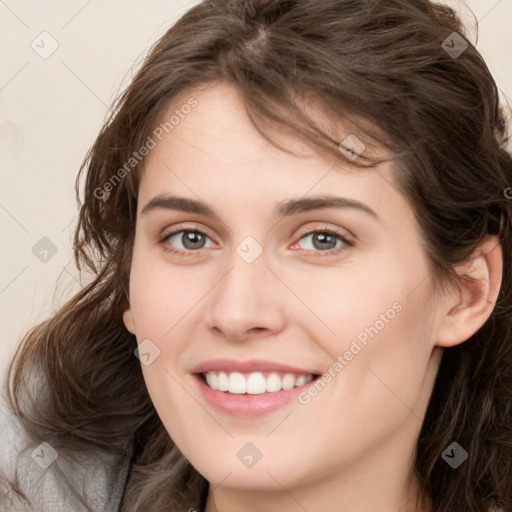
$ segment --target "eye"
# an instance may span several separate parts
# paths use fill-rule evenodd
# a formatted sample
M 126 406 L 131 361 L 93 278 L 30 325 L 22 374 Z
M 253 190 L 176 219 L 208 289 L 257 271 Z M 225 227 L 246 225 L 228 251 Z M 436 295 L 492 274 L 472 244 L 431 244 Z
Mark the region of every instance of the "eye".
M 208 247 L 205 243 L 210 239 L 207 234 L 198 229 L 180 229 L 164 235 L 159 242 L 166 251 L 186 256 L 199 256 L 202 249 L 215 246 L 212 242 Z M 340 252 L 355 244 L 340 232 L 329 228 L 322 228 L 324 229 L 313 230 L 302 235 L 297 243 L 292 248 L 298 245 L 300 241 L 309 239 L 310 248 L 306 247 L 309 252 L 313 251 L 313 256 L 326 256 Z
M 203 232 L 197 229 L 180 229 L 182 230 L 175 231 L 169 234 L 164 235 L 160 242 L 163 246 L 165 250 L 174 253 L 179 253 L 186 256 L 195 256 L 195 253 L 205 248 L 206 240 L 210 238 Z M 183 248 L 179 248 L 179 244 L 181 244 Z M 178 244 L 178 249 L 174 248 Z
M 308 240 L 309 249 L 322 253 L 313 255 L 317 256 L 324 256 L 337 253 L 345 249 L 354 245 L 354 243 L 341 233 L 335 230 L 327 228 L 311 231 L 301 236 L 299 242 L 302 240 Z M 295 246 L 299 243 L 297 242 Z

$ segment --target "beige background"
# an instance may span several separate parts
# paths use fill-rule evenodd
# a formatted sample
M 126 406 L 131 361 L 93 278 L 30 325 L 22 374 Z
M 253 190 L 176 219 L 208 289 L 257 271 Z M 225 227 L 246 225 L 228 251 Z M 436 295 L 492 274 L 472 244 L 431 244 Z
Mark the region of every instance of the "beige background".
M 0 27 L 2 50 L 0 69 L 0 220 L 2 239 L 0 286 L 0 377 L 4 374 L 8 362 L 23 333 L 36 322 L 48 316 L 56 305 L 61 304 L 67 296 L 61 292 L 54 298 L 55 284 L 60 275 L 61 288 L 71 293 L 78 289 L 77 274 L 72 259 L 71 240 L 77 212 L 74 194 L 74 180 L 80 164 L 93 142 L 116 92 L 125 84 L 133 64 L 181 13 L 197 2 L 180 0 L 155 0 L 144 2 L 77 0 L 37 2 L 33 0 L 0 0 Z M 479 21 L 479 37 L 477 45 L 487 62 L 504 96 L 512 97 L 512 0 L 467 0 L 467 4 Z M 48 237 L 58 250 L 45 264 L 33 254 L 32 248 L 43 237 Z M 469 11 L 458 2 L 448 0 L 443 2 L 458 7 L 474 38 L 474 20 Z M 42 57 L 58 43 L 58 48 L 47 59 Z

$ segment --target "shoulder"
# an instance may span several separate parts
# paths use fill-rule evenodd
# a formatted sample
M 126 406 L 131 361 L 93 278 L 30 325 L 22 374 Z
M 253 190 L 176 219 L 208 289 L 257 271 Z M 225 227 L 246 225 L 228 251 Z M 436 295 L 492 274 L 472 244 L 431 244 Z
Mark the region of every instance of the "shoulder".
M 28 443 L 28 438 L 24 435 L 18 424 L 9 414 L 6 410 L 3 403 L 0 403 L 0 498 L 1 510 L 29 512 L 33 510 L 29 503 L 19 489 L 15 484 L 18 475 L 17 466 L 17 459 L 22 447 Z
M 116 457 L 102 452 L 98 452 L 71 458 L 53 448 L 50 443 L 37 443 L 25 432 L 18 420 L 7 413 L 4 404 L 0 403 L 0 510 L 26 512 L 43 510 L 50 512 L 81 512 L 89 508 L 93 511 L 103 511 L 118 510 L 121 502 L 128 473 L 131 453 L 127 452 L 124 457 Z

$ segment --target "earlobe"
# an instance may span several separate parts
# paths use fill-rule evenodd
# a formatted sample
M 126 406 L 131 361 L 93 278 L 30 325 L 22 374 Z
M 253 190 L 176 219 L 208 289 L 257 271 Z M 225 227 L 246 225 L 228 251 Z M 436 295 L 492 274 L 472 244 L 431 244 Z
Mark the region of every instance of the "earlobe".
M 132 314 L 130 305 L 128 305 L 123 314 L 123 321 L 126 328 L 130 333 L 135 334 L 135 328 L 133 320 L 133 314 Z
M 453 299 L 449 303 L 438 330 L 436 338 L 436 344 L 445 347 L 457 345 L 469 339 L 489 318 L 495 306 L 501 285 L 502 278 L 503 262 L 502 248 L 497 237 L 492 237 L 481 244 L 475 251 L 470 261 L 460 266 L 456 270 L 461 279 L 458 292 L 453 294 Z

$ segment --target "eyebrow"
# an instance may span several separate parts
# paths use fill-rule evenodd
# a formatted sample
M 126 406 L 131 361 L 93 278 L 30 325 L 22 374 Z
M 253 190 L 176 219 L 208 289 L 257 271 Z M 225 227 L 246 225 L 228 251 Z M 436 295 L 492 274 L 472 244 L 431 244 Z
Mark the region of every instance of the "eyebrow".
M 313 210 L 331 208 L 346 208 L 355 209 L 365 213 L 379 221 L 379 217 L 376 212 L 367 205 L 357 200 L 331 195 L 320 195 L 300 198 L 292 198 L 275 203 L 274 208 L 279 217 L 285 217 Z M 202 215 L 218 221 L 220 221 L 220 217 L 207 204 L 200 200 L 170 195 L 157 195 L 150 200 L 141 210 L 141 215 L 145 215 L 152 211 L 159 210 L 173 210 Z

